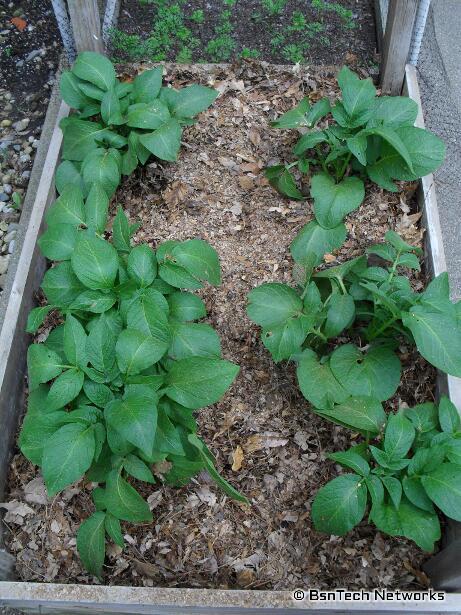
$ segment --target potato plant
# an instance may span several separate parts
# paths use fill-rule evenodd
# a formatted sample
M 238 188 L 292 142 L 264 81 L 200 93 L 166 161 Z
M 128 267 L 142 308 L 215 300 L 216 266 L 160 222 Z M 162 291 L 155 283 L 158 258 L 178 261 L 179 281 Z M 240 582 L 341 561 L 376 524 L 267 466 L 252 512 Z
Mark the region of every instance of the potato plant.
M 266 169 L 266 176 L 281 193 L 293 199 L 303 199 L 304 195 L 298 187 L 291 169 L 296 168 L 301 174 L 309 176 L 314 213 L 317 223 L 324 228 L 337 230 L 345 216 L 359 207 L 365 196 L 364 179 L 370 180 L 383 188 L 394 192 L 398 190 L 394 180 L 415 180 L 437 169 L 444 159 L 445 145 L 438 137 L 426 130 L 414 126 L 418 111 L 417 103 L 406 97 L 376 96 L 376 90 L 371 79 L 360 80 L 348 67 L 343 67 L 338 76 L 342 96 L 332 104 L 328 98 L 323 98 L 312 105 L 307 96 L 293 109 L 284 114 L 272 124 L 275 128 L 287 129 L 296 128 L 303 133 L 293 149 L 295 159 L 292 163 L 273 166 Z M 324 129 L 315 128 L 319 121 L 328 119 Z
M 361 80 L 348 69 L 343 67 L 338 78 L 343 97 L 332 106 L 326 97 L 311 106 L 307 98 L 273 124 L 280 128 L 301 128 L 305 131 L 294 148 L 296 162 L 267 169 L 266 174 L 275 187 L 290 198 L 304 198 L 290 169 L 296 166 L 301 173 L 311 174 L 310 187 L 315 219 L 303 227 L 290 246 L 295 264 L 295 287 L 279 283 L 264 284 L 249 293 L 248 316 L 262 328 L 261 339 L 275 361 L 291 360 L 297 363 L 297 380 L 302 393 L 319 416 L 363 434 L 365 441 L 345 453 L 334 453 L 331 457 L 356 472 L 340 476 L 320 490 L 311 509 L 315 525 L 319 530 L 339 535 L 346 533 L 363 518 L 369 496 L 371 502 L 370 519 L 379 529 L 390 534 L 406 536 L 428 551 L 441 534 L 436 509 L 459 521 L 461 467 L 456 453 L 461 431 L 457 411 L 447 399 L 442 400 L 438 414 L 434 404 L 426 404 L 386 417 L 382 403 L 394 396 L 401 379 L 401 363 L 396 351 L 401 341 L 414 345 L 427 361 L 447 374 L 461 377 L 461 303 L 450 302 L 447 273 L 437 276 L 423 292 L 414 292 L 405 270 L 419 270 L 421 250 L 405 242 L 395 231 L 387 231 L 384 243 L 370 246 L 364 255 L 325 269 L 323 256 L 341 247 L 347 234 L 344 217 L 359 207 L 364 198 L 366 178 L 391 191 L 398 190 L 393 180 L 414 180 L 436 169 L 444 159 L 444 144 L 431 133 L 413 126 L 418 111 L 416 103 L 404 97 L 377 97 L 371 80 Z M 323 130 L 312 128 L 330 113 L 334 119 Z
M 162 86 L 162 67 L 144 71 L 131 82 L 122 82 L 117 78 L 114 66 L 108 58 L 95 52 L 81 52 L 70 71 L 65 71 L 61 77 L 60 88 L 62 97 L 76 112 L 61 122 L 64 138 L 62 156 L 63 162 L 58 166 L 56 182 L 59 190 L 70 183 L 78 185 L 86 197 L 94 181 L 101 183 L 108 194 L 113 194 L 120 181 L 121 174 L 130 175 L 139 164 L 145 164 L 151 155 L 165 161 L 176 161 L 180 147 L 183 127 L 195 123 L 194 117 L 209 107 L 219 93 L 214 89 L 195 84 L 178 90 Z
M 386 417 L 382 403 L 394 395 L 401 380 L 401 365 L 396 349 L 401 341 L 413 344 L 427 361 L 442 371 L 461 377 L 461 325 L 459 319 L 461 302 L 450 302 L 447 273 L 437 276 L 423 292 L 414 292 L 407 276 L 401 274 L 406 269 L 419 269 L 418 255 L 421 251 L 406 243 L 393 230 L 386 233 L 386 243 L 370 246 L 365 255 L 332 267 L 316 271 L 300 266 L 318 239 L 309 229 L 296 237 L 290 249 L 297 264 L 297 287 L 274 283 L 264 284 L 250 292 L 247 311 L 250 318 L 262 327 L 261 339 L 275 361 L 290 360 L 297 362 L 297 379 L 301 392 L 319 416 L 362 434 L 366 441 L 346 453 L 334 453 L 331 458 L 355 470 L 356 474 L 342 475 L 321 489 L 314 501 L 312 512 L 315 525 L 319 530 L 338 535 L 346 533 L 363 518 L 369 493 L 371 500 L 370 520 L 381 530 L 392 535 L 403 535 L 413 540 L 424 549 L 431 550 L 441 534 L 434 504 L 450 518 L 461 520 L 461 495 L 459 488 L 461 465 L 458 445 L 461 441 L 461 432 L 457 410 L 447 399 L 442 400 L 438 415 L 434 404 L 424 404 Z M 447 474 L 446 485 L 441 484 L 444 470 Z M 429 462 L 438 459 L 434 466 Z
M 459 487 L 461 483 L 461 427 L 459 413 L 447 397 L 442 397 L 438 407 L 432 402 L 421 404 L 412 408 L 400 409 L 397 413 L 386 416 L 382 410 L 372 417 L 354 415 L 346 411 L 341 418 L 342 424 L 367 434 L 367 440 L 345 451 L 327 455 L 330 459 L 352 471 L 336 477 L 319 490 L 312 505 L 312 515 L 315 527 L 320 531 L 337 535 L 344 535 L 363 519 L 369 502 L 369 520 L 381 531 L 394 536 L 404 536 L 412 540 L 422 549 L 432 552 L 435 542 L 441 538 L 440 523 L 437 508 L 450 518 L 461 521 L 461 497 Z
M 41 252 L 53 262 L 41 284 L 48 304 L 33 309 L 28 317 L 27 331 L 36 332 L 49 312 L 54 312 L 60 322 L 43 342 L 30 344 L 27 355 L 29 392 L 28 407 L 19 439 L 20 451 L 42 470 L 48 493 L 51 497 L 81 478 L 99 484 L 92 492 L 95 511 L 78 529 L 77 545 L 83 564 L 89 572 L 100 578 L 105 557 L 105 536 L 123 548 L 124 540 L 120 522 L 151 522 L 152 513 L 133 480 L 152 485 L 162 478 L 167 484 L 181 486 L 204 468 L 228 496 L 244 502 L 248 501 L 217 473 L 212 453 L 198 436 L 194 411 L 218 401 L 236 378 L 239 367 L 221 357 L 220 338 L 211 326 L 196 321 L 207 315 L 203 301 L 191 291 L 222 282 L 218 254 L 205 240 L 166 241 L 153 250 L 148 244 L 132 245 L 132 235 L 139 226 L 131 224 L 122 209 L 118 209 L 109 234 L 108 215 L 110 197 L 120 181 L 123 159 L 116 148 L 103 149 L 97 141 L 85 139 L 85 156 L 78 171 L 80 180 L 63 182 L 63 172 L 57 179 L 60 195 L 46 213 L 47 228 L 39 240 Z M 74 100 L 84 116 L 101 112 L 102 116 L 107 93 L 128 96 L 142 113 L 158 95 L 162 76 L 158 71 L 143 73 L 126 92 L 116 80 L 111 63 L 99 55 L 84 53 L 79 56 L 71 73 L 64 74 L 61 85 L 64 93 L 72 84 Z M 64 127 L 64 152 L 71 152 L 82 145 L 82 134 L 71 123 L 85 121 L 71 117 Z M 195 113 L 204 105 L 192 96 L 181 98 L 184 114 L 193 107 Z M 106 92 L 97 111 L 95 101 L 102 90 Z M 109 173 L 112 161 L 117 169 L 116 177 Z M 92 131 L 96 123 L 86 122 Z M 98 166 L 99 155 L 105 160 Z

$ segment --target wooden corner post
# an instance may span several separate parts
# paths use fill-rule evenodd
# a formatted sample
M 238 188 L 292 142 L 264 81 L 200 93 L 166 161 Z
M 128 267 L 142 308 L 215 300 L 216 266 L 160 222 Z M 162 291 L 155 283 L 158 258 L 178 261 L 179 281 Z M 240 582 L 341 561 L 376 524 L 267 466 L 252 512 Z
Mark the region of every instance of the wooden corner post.
M 104 53 L 104 46 L 101 31 L 101 24 L 98 4 L 98 0 L 68 0 L 68 6 L 74 37 L 77 52 L 86 51 L 92 51 Z
M 384 94 L 400 95 L 405 75 L 405 66 L 407 62 L 418 4 L 418 0 L 390 0 L 384 36 L 381 66 L 381 87 Z

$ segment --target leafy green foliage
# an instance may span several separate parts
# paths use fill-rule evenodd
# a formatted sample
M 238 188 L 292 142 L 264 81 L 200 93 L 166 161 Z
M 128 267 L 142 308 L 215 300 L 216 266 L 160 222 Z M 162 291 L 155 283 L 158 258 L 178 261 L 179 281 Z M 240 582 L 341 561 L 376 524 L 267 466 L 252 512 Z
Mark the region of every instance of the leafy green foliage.
M 163 464 L 155 475 L 168 483 L 182 485 L 204 468 L 231 498 L 248 501 L 218 474 L 211 454 L 197 435 L 197 423 L 192 411 L 218 401 L 231 385 L 240 368 L 221 358 L 220 339 L 210 325 L 192 322 L 207 316 L 203 301 L 183 288 L 198 289 L 208 283 L 218 285 L 221 281 L 219 258 L 214 249 L 203 240 L 168 241 L 154 249 L 145 244 L 133 246 L 131 238 L 138 225 L 131 225 L 120 207 L 112 224 L 112 236 L 108 238 L 108 201 L 120 183 L 123 160 L 132 149 L 135 164 L 147 161 L 150 149 L 173 161 L 179 147 L 181 127 L 214 100 L 216 92 L 201 86 L 191 86 L 180 91 L 162 89 L 162 69 L 143 72 L 130 84 L 118 82 L 112 64 L 105 57 L 89 52 L 79 55 L 72 71 L 64 74 L 61 85 L 63 97 L 80 111 L 64 123 L 64 152 L 67 157 L 58 173 L 60 195 L 46 215 L 47 228 L 38 242 L 44 255 L 57 262 L 46 272 L 42 286 L 49 304 L 31 310 L 26 329 L 35 334 L 51 310 L 63 322 L 52 330 L 45 342 L 31 344 L 28 350 L 29 402 L 19 441 L 21 451 L 32 462 L 40 466 L 50 496 L 85 476 L 100 485 L 92 492 L 96 511 L 79 526 L 76 544 L 87 571 L 101 578 L 104 561 L 106 536 L 123 547 L 120 521 L 141 522 L 153 520 L 148 504 L 138 492 L 134 480 L 155 484 L 154 463 Z M 88 121 L 89 108 L 104 123 Z M 120 126 L 134 130 L 124 137 L 119 131 Z
M 303 194 L 298 190 L 295 176 L 292 169 L 297 169 L 301 175 L 308 173 L 311 177 L 310 192 L 314 203 L 313 208 L 317 222 L 326 229 L 337 226 L 347 214 L 357 208 L 364 199 L 363 181 L 367 179 L 390 191 L 399 190 L 393 180 L 414 180 L 434 171 L 442 163 L 445 153 L 445 146 L 439 138 L 427 131 L 413 126 L 417 113 L 417 104 L 405 97 L 376 97 L 376 91 L 371 79 L 362 80 L 345 66 L 337 77 L 343 96 L 332 105 L 328 99 L 322 99 L 312 105 L 306 97 L 293 109 L 289 111 L 272 123 L 275 128 L 299 128 L 303 133 L 293 150 L 296 159 L 293 163 L 266 168 L 266 176 L 276 189 L 290 198 L 303 198 Z M 320 120 L 324 120 L 324 128 L 315 127 Z M 323 3 L 328 10 L 335 5 Z
M 419 269 L 418 255 L 421 251 L 402 241 L 396 233 L 388 231 L 385 243 L 371 246 L 367 250 L 368 255 L 378 256 L 383 261 L 380 267 L 368 263 L 367 257 L 359 257 L 335 266 L 315 272 L 323 240 L 299 240 L 311 230 L 320 228 L 313 221 L 294 242 L 292 252 L 298 265 L 296 271 L 298 286 L 294 288 L 281 283 L 267 283 L 251 291 L 249 295 L 248 316 L 262 327 L 262 341 L 271 352 L 275 361 L 289 358 L 299 362 L 298 377 L 305 371 L 301 366 L 305 365 L 307 383 L 301 387 L 306 398 L 318 409 L 336 402 L 335 395 L 327 399 L 330 391 L 346 390 L 352 396 L 371 396 L 382 402 L 388 399 L 395 393 L 400 380 L 400 362 L 394 351 L 396 336 L 414 344 L 425 359 L 440 370 L 456 376 L 461 376 L 461 328 L 458 322 L 456 305 L 450 301 L 447 274 L 442 274 L 432 282 L 423 293 L 413 292 L 407 277 L 401 274 L 406 268 Z M 364 348 L 351 343 L 337 347 L 331 354 L 328 347 L 339 335 L 353 337 L 358 332 Z M 274 348 L 272 340 L 285 331 L 283 353 Z M 319 366 L 311 355 L 313 350 L 318 356 Z M 315 378 L 309 376 L 313 371 L 317 374 Z
M 342 536 L 362 520 L 369 505 L 369 519 L 383 532 L 412 539 L 423 549 L 431 551 L 441 534 L 436 508 L 453 519 L 460 520 L 461 489 L 460 420 L 458 411 L 447 398 L 442 398 L 438 411 L 434 404 L 425 404 L 387 416 L 381 403 L 395 395 L 401 376 L 400 360 L 395 351 L 399 340 L 414 344 L 425 359 L 440 370 L 461 377 L 461 330 L 457 305 L 450 301 L 447 273 L 437 276 L 422 293 L 413 291 L 405 269 L 419 270 L 421 250 L 408 244 L 395 231 L 388 231 L 382 244 L 369 246 L 367 254 L 328 268 L 317 270 L 325 254 L 341 246 L 346 236 L 343 217 L 359 207 L 365 196 L 364 179 L 369 178 L 388 190 L 396 190 L 393 179 L 413 180 L 434 170 L 443 161 L 444 145 L 437 137 L 413 126 L 417 111 L 415 103 L 405 98 L 376 98 L 375 86 L 343 67 L 338 79 L 343 98 L 333 106 L 325 99 L 311 105 L 307 97 L 273 123 L 278 128 L 302 128 L 304 132 L 295 147 L 296 163 L 268 168 L 265 175 L 278 190 L 291 198 L 303 198 L 290 168 L 311 173 L 311 192 L 315 220 L 304 226 L 290 247 L 295 264 L 295 288 L 279 283 L 264 284 L 249 293 L 248 316 L 262 328 L 261 339 L 276 361 L 287 359 L 297 362 L 297 378 L 302 393 L 317 415 L 361 434 L 366 440 L 343 453 L 334 453 L 329 457 L 353 472 L 337 477 L 320 489 L 312 505 L 313 522 L 317 530 Z M 312 127 L 331 112 L 334 121 L 319 131 Z
M 424 404 L 389 415 L 373 441 L 369 440 L 346 451 L 329 455 L 331 459 L 354 472 L 339 476 L 320 489 L 313 502 L 312 513 L 315 526 L 318 530 L 337 535 L 345 534 L 361 521 L 365 513 L 367 501 L 370 507 L 369 518 L 380 530 L 393 536 L 404 536 L 414 541 L 424 550 L 433 551 L 435 541 L 440 540 L 441 530 L 436 508 L 452 519 L 460 521 L 461 491 L 461 460 L 457 454 L 461 438 L 459 413 L 447 397 L 442 397 L 438 408 L 433 404 Z M 344 413 L 345 425 L 349 420 L 347 409 Z
M 211 88 L 195 85 L 179 91 L 162 86 L 162 67 L 140 73 L 131 83 L 118 80 L 112 63 L 105 57 L 94 52 L 84 52 L 79 55 L 71 71 L 64 72 L 60 82 L 62 98 L 76 110 L 75 114 L 63 120 L 61 126 L 64 133 L 63 160 L 57 172 L 57 187 L 60 192 L 69 185 L 80 187 L 84 196 L 88 195 L 90 188 L 97 182 L 110 197 L 120 182 L 121 174 L 130 175 L 139 163 L 144 165 L 151 154 L 165 161 L 176 161 L 179 151 L 183 126 L 190 124 L 195 116 L 210 106 L 217 96 L 217 92 Z

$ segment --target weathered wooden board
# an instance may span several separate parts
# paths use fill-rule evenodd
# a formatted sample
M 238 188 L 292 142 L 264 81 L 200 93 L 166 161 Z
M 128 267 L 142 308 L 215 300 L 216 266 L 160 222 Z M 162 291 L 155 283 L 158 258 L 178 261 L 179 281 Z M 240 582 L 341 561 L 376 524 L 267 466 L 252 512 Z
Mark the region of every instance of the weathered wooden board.
M 333 601 L 329 602 L 295 601 L 292 596 L 292 592 L 239 590 L 171 589 L 89 586 L 24 583 L 0 583 L 0 602 L 27 612 L 44 614 L 71 613 L 79 614 L 90 613 L 116 614 L 183 615 L 191 614 L 204 615 L 226 614 L 233 615 L 284 615 L 288 613 L 329 614 L 363 613 L 376 615 L 390 613 L 405 613 L 409 615 L 421 615 L 433 613 L 461 613 L 461 596 L 457 594 L 447 595 L 444 601 L 366 602 Z
M 19 417 L 24 404 L 24 379 L 27 348 L 30 342 L 30 336 L 25 333 L 25 329 L 28 313 L 34 305 L 34 295 L 40 285 L 46 266 L 45 259 L 38 253 L 37 240 L 41 231 L 44 212 L 46 207 L 54 197 L 54 174 L 58 159 L 62 140 L 62 133 L 58 125 L 61 118 L 67 115 L 69 110 L 65 103 L 61 103 L 57 115 L 52 117 L 54 125 L 30 217 L 0 332 L 0 498 L 3 494 L 10 453 Z
M 395 95 L 400 94 L 405 76 L 405 68 L 408 58 L 414 23 L 416 15 L 418 0 L 390 0 L 388 12 L 385 27 L 382 53 L 381 70 L 381 85 L 383 93 Z
M 425 242 L 426 265 L 434 277 L 447 270 L 436 196 L 434 176 L 430 174 L 421 179 L 419 190 L 419 200 L 423 214 L 423 223 L 426 230 Z M 445 548 L 427 563 L 425 568 L 435 586 L 452 591 L 461 591 L 461 524 L 448 519 L 448 526 L 444 538 Z M 404 88 L 404 92 L 419 104 L 419 112 L 416 122 L 417 126 L 424 128 L 424 121 L 416 68 L 408 64 L 406 68 L 406 76 Z M 438 372 L 438 382 L 439 394 L 446 393 L 457 407 L 461 411 L 461 379 Z
M 101 25 L 98 2 L 97 0 L 68 0 L 68 6 L 74 37 L 77 52 L 84 51 L 92 51 L 104 53 L 104 45 L 101 32 Z

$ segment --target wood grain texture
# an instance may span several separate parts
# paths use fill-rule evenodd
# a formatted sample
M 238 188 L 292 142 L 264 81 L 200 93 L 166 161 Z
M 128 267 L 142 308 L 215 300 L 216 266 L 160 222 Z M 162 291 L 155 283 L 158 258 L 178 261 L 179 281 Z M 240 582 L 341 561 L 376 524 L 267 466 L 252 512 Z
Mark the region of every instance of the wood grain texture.
M 0 333 L 0 498 L 3 495 L 10 454 L 19 416 L 24 405 L 24 377 L 26 366 L 26 352 L 31 338 L 25 331 L 28 313 L 34 305 L 34 296 L 42 280 L 45 269 L 45 259 L 39 254 L 37 240 L 41 231 L 45 209 L 54 197 L 54 174 L 58 159 L 62 140 L 62 132 L 59 127 L 59 120 L 68 114 L 69 109 L 63 102 L 59 109 L 37 190 L 34 203 L 24 240 Z
M 461 613 L 461 594 L 448 595 L 444 602 L 418 602 L 406 601 L 404 607 L 397 602 L 353 602 L 339 601 L 325 602 L 304 600 L 295 602 L 290 591 L 279 591 L 200 589 L 168 589 L 114 586 L 68 585 L 31 583 L 0 583 L 0 604 L 44 615 L 50 613 L 140 614 L 159 615 L 213 615 L 217 614 L 248 615 L 285 615 L 289 613 L 307 613 L 311 615 L 317 614 L 372 613 L 376 615 L 393 612 L 402 613 L 404 609 L 406 615 L 423 615 L 427 613 Z
M 400 95 L 405 76 L 405 67 L 407 62 L 411 41 L 414 23 L 418 4 L 418 0 L 390 0 L 384 36 L 383 45 L 381 69 L 381 86 L 384 94 Z
M 101 24 L 98 4 L 97 0 L 68 0 L 68 5 L 75 43 L 77 52 L 86 51 L 92 51 L 104 53 L 104 46 L 101 31 Z

